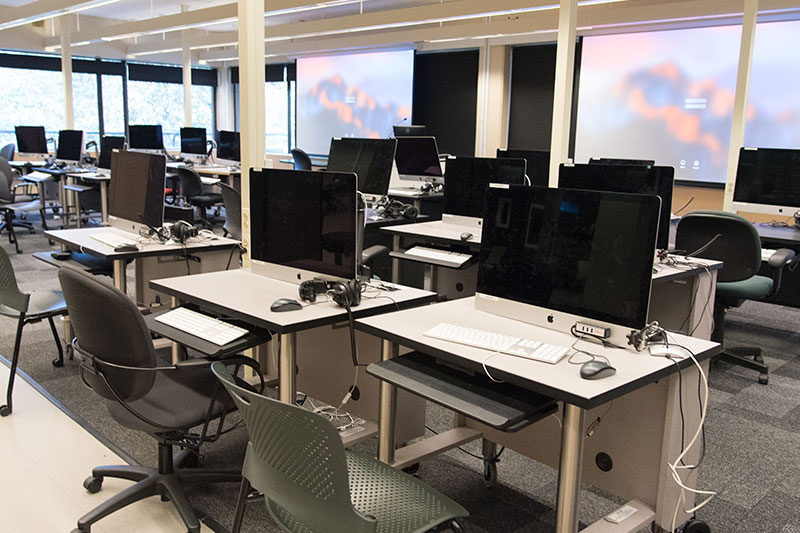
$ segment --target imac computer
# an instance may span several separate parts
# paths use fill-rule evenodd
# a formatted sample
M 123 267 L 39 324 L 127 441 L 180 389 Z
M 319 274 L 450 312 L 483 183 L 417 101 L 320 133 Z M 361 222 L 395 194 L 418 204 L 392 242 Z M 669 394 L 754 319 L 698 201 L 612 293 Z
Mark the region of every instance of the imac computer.
M 206 129 L 197 127 L 182 127 L 180 130 L 180 155 L 185 161 L 200 162 L 207 160 L 207 147 Z
M 240 165 L 241 158 L 240 151 L 240 132 L 220 130 L 217 136 L 217 154 L 216 163 L 224 165 L 235 166 Z
M 446 162 L 442 222 L 477 228 L 481 227 L 484 210 L 485 195 L 490 183 L 525 185 L 526 163 L 524 159 L 501 159 L 470 157 L 449 157 Z
M 526 172 L 530 180 L 530 184 L 540 186 L 547 187 L 549 183 L 550 163 L 550 152 L 540 150 L 504 149 L 497 149 L 496 154 L 496 158 L 505 158 L 524 159 L 526 162 Z
M 15 130 L 18 156 L 23 159 L 28 159 L 41 160 L 48 157 L 47 141 L 45 135 L 45 130 L 43 126 L 15 126 Z
M 665 166 L 584 164 L 566 165 L 562 163 L 559 167 L 559 188 L 584 189 L 602 191 L 656 195 L 661 199 L 661 209 L 657 239 L 657 248 L 668 250 L 669 242 L 669 235 L 674 177 L 674 168 Z
M 156 227 L 163 227 L 164 211 L 166 164 L 166 157 L 162 155 L 125 151 L 113 151 L 111 158 L 111 176 L 109 192 L 109 223 L 113 228 L 138 235 L 149 226 Z
M 252 272 L 296 284 L 317 277 L 338 281 L 356 279 L 358 266 L 357 243 L 357 195 L 355 174 L 324 171 L 299 171 L 279 169 L 250 170 L 251 235 L 250 246 Z
M 105 175 L 110 175 L 112 152 L 115 150 L 123 150 L 125 146 L 125 137 L 121 136 L 103 136 L 100 143 L 100 151 L 96 165 L 97 173 Z
M 131 125 L 129 128 L 129 149 L 149 153 L 163 154 L 165 150 L 163 140 L 162 125 Z
M 610 330 L 609 342 L 626 347 L 630 330 L 646 327 L 660 202 L 657 196 L 581 190 L 492 185 L 487 191 L 475 305 L 477 309 L 566 333 L 578 322 Z
M 655 166 L 655 160 L 628 159 L 614 158 L 590 158 L 588 164 L 618 165 L 626 165 L 649 166 Z
M 327 170 L 333 172 L 354 172 L 357 177 L 357 188 L 360 193 L 374 197 L 387 196 L 397 142 L 395 139 L 337 138 L 331 140 Z
M 56 162 L 63 163 L 72 166 L 76 166 L 80 164 L 84 150 L 84 132 L 80 130 L 61 130 L 59 133 L 56 154 Z
M 395 155 L 395 160 L 400 180 L 405 180 L 443 183 L 443 175 L 437 146 L 435 138 L 430 136 L 412 136 L 410 137 L 398 137 Z
M 734 210 L 747 212 L 767 214 L 780 217 L 790 217 L 800 209 L 800 150 L 767 148 L 740 148 L 732 206 Z
M 424 136 L 427 134 L 425 125 L 408 125 L 404 126 L 400 125 L 393 125 L 393 131 L 394 137 L 413 136 Z

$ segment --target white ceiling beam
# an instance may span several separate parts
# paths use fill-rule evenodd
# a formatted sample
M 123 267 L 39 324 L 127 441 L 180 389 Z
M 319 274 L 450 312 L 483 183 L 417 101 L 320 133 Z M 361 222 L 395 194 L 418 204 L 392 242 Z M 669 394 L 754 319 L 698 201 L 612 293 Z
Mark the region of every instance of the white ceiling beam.
M 0 30 L 11 28 L 69 13 L 74 13 L 120 1 L 121 0 L 37 0 L 18 7 L 4 7 L 0 12 Z

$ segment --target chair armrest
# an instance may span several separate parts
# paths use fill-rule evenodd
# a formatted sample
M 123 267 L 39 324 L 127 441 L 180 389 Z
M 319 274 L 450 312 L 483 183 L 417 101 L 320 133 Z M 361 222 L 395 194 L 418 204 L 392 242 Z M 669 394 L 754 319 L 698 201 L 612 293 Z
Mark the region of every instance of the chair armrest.
M 794 251 L 786 248 L 782 248 L 775 251 L 770 257 L 768 261 L 768 266 L 772 269 L 781 269 L 792 261 L 796 255 Z
M 389 248 L 385 246 L 379 245 L 374 245 L 366 249 L 362 250 L 361 259 L 361 265 L 368 265 L 377 258 L 385 256 L 389 254 Z

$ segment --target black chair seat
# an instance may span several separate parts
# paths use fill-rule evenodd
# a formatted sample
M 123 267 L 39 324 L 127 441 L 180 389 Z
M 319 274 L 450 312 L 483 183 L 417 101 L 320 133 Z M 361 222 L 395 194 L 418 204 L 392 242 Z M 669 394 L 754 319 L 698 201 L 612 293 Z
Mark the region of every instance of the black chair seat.
M 222 203 L 223 199 L 221 194 L 215 193 L 206 193 L 208 194 L 203 194 L 189 197 L 187 198 L 190 204 L 199 206 L 204 207 L 209 207 L 218 203 Z

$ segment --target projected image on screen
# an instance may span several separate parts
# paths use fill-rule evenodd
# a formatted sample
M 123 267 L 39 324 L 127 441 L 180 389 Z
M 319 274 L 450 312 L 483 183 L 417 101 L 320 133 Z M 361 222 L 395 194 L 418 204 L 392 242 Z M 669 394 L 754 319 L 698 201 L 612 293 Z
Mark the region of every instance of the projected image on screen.
M 654 159 L 658 165 L 675 167 L 675 179 L 721 182 L 725 181 L 736 82 L 741 31 L 740 25 L 719 27 L 586 37 L 583 44 L 578 104 L 575 161 L 584 163 L 591 157 Z
M 411 116 L 414 51 L 410 50 L 307 58 L 298 58 L 297 63 L 297 146 L 310 154 L 327 154 L 332 137 L 385 138 L 391 136 L 393 125 Z

